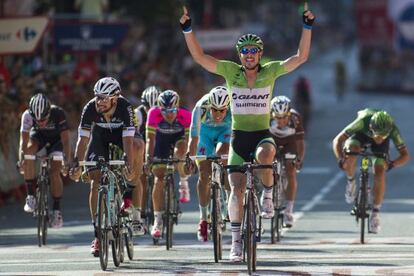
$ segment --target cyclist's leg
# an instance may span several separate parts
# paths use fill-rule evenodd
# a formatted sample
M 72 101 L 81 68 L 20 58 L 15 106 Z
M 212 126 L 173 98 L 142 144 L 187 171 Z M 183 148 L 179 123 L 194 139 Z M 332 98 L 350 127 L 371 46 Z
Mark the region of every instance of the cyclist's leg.
M 24 179 L 27 191 L 26 204 L 25 202 L 24 211 L 29 212 L 33 212 L 36 206 L 35 191 L 36 185 L 35 164 L 35 160 L 24 160 L 23 170 L 24 174 Z M 30 136 L 27 147 L 26 153 L 30 155 L 34 155 L 39 151 L 40 145 L 42 141 L 39 133 L 33 131 L 30 132 Z
M 140 137 L 134 137 L 134 150 L 135 154 L 133 158 L 134 166 L 137 172 L 132 182 L 136 188 L 133 189 L 132 198 L 134 207 L 133 216 L 133 220 L 137 221 L 141 219 L 142 202 L 143 186 L 141 181 L 142 177 L 142 173 L 144 153 L 144 149 L 145 145 L 144 140 Z
M 380 157 L 375 157 L 373 161 L 374 169 L 374 185 L 373 189 L 374 197 L 373 208 L 379 210 L 383 201 L 385 190 L 385 174 L 387 166 L 387 161 Z M 376 145 L 374 141 L 371 145 L 371 149 L 373 153 L 381 155 L 382 154 L 388 155 L 389 149 L 389 138 L 382 143 Z
M 186 174 L 184 168 L 185 164 L 181 162 L 177 164 L 177 169 L 180 176 L 179 186 L 179 190 L 180 196 L 179 201 L 182 203 L 186 203 L 190 201 L 190 191 L 188 183 L 188 179 L 189 175 Z M 174 157 L 181 159 L 185 158 L 185 156 L 187 148 L 187 140 L 185 139 L 180 138 L 175 144 L 174 149 Z
M 355 134 L 350 137 L 345 141 L 343 149 L 346 151 L 355 152 L 360 152 L 362 146 L 368 141 L 361 135 Z M 347 155 L 345 159 L 343 165 L 343 167 L 347 175 L 348 179 L 353 179 L 355 174 L 357 162 L 358 157 L 353 155 Z
M 221 155 L 228 155 L 229 153 L 231 130 L 226 127 L 223 127 L 219 135 L 217 140 L 216 151 L 216 155 L 220 156 Z M 225 177 L 224 185 L 226 192 L 230 193 L 230 186 L 228 182 L 228 177 Z M 223 164 L 225 165 L 227 164 L 227 160 L 223 160 Z M 227 193 L 227 197 L 228 199 L 228 195 Z
M 51 192 L 53 199 L 53 214 L 52 227 L 59 228 L 63 226 L 63 220 L 62 216 L 60 203 L 63 193 L 63 182 L 61 177 L 62 163 L 59 161 L 51 161 L 50 164 L 49 174 L 51 187 Z M 63 156 L 63 144 L 59 141 L 51 145 L 47 150 L 47 154 L 50 156 Z
M 293 160 L 286 160 L 285 164 L 286 168 L 287 185 L 286 192 L 286 201 L 285 218 L 285 222 L 287 226 L 292 226 L 293 222 L 293 210 L 297 189 L 297 185 L 296 168 L 295 164 Z M 283 154 L 290 153 L 297 154 L 296 139 L 292 136 L 283 147 Z
M 162 165 L 155 165 L 152 170 L 154 177 L 154 184 L 152 196 L 154 212 L 154 225 L 151 231 L 151 235 L 155 238 L 159 238 L 161 236 L 162 220 L 163 214 L 165 210 L 164 201 L 164 180 L 166 169 L 166 167 Z

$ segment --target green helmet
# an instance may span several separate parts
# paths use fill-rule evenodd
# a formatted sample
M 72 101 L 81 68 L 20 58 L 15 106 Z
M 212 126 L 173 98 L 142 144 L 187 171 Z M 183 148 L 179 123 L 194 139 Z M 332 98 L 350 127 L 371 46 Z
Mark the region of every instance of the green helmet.
M 387 112 L 383 111 L 377 111 L 371 118 L 370 123 L 370 127 L 373 133 L 376 134 L 383 136 L 388 136 L 390 133 L 392 129 L 393 125 L 393 120 L 392 118 Z
M 257 47 L 261 50 L 263 50 L 263 43 L 262 39 L 258 36 L 254 34 L 245 34 L 239 38 L 236 44 L 236 48 L 239 53 L 244 46 L 248 45 L 252 45 Z

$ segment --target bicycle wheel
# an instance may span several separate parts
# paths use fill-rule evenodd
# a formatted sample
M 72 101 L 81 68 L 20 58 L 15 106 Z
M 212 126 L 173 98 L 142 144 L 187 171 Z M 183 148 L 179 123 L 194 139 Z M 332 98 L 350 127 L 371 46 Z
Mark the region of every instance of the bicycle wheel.
M 44 181 L 39 181 L 38 183 L 38 187 L 36 195 L 37 208 L 38 222 L 37 228 L 38 240 L 38 246 L 41 247 L 42 245 L 46 245 L 47 234 L 48 226 L 48 217 L 47 194 L 47 183 Z
M 109 242 L 107 228 L 109 225 L 108 211 L 107 200 L 107 195 L 104 190 L 100 190 L 98 194 L 98 229 L 99 251 L 99 256 L 101 268 L 102 270 L 106 270 L 108 262 L 108 252 Z
M 147 229 L 150 229 L 151 227 L 154 223 L 154 214 L 152 197 L 154 181 L 153 183 L 154 177 L 151 175 L 147 177 L 147 202 L 145 212 L 145 220 Z
M 120 208 L 121 204 L 120 202 L 121 200 L 118 195 L 115 195 L 114 214 L 115 222 L 112 226 L 113 239 L 111 243 L 112 245 L 112 253 L 114 265 L 117 267 L 120 265 L 121 259 L 121 251 L 123 250 L 122 243 L 122 224 L 121 226 L 122 221 L 122 217 L 120 215 Z
M 173 200 L 174 186 L 173 188 L 174 183 L 171 176 L 168 176 L 167 183 L 167 187 L 166 206 L 167 204 L 166 211 L 166 248 L 168 251 L 171 247 L 172 249 L 173 229 L 174 222 L 173 218 L 174 214 L 174 210 L 173 208 L 174 204 Z
M 250 191 L 247 194 L 246 202 L 245 221 L 244 246 L 247 257 L 246 261 L 249 275 L 256 270 L 255 269 L 255 230 L 254 213 L 253 198 Z
M 365 222 L 367 217 L 366 202 L 366 185 L 367 185 L 365 177 L 362 176 L 361 181 L 360 191 L 359 194 L 360 194 L 358 206 L 359 210 L 358 214 L 359 214 L 361 222 L 360 225 L 360 241 L 363 245 L 365 242 Z
M 128 227 L 127 225 L 126 229 L 126 233 L 124 233 L 125 243 L 125 245 L 127 253 L 129 260 L 133 260 L 134 254 L 134 246 L 133 237 L 133 233 L 129 225 Z
M 222 247 L 221 240 L 222 242 L 221 227 L 221 217 L 220 219 L 221 213 L 219 209 L 220 207 L 218 192 L 219 194 L 220 192 L 219 188 L 216 185 L 212 183 L 212 187 L 211 204 L 212 208 L 211 215 L 211 226 L 213 239 L 214 255 L 215 262 L 218 263 L 219 260 L 221 260 L 222 251 Z

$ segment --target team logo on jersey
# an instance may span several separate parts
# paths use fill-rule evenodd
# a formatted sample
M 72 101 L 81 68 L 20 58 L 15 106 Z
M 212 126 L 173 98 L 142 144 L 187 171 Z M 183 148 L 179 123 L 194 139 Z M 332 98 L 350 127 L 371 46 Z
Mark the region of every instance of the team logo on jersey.
M 250 89 L 248 88 L 232 87 L 232 112 L 235 114 L 252 114 L 256 115 L 263 114 L 270 114 L 270 99 L 271 95 L 270 86 L 267 87 Z

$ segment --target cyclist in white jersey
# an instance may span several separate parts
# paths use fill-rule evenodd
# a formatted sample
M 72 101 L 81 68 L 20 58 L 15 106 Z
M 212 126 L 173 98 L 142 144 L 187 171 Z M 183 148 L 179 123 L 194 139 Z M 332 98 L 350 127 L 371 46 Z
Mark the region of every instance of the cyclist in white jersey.
M 231 100 L 232 124 L 232 135 L 229 153 L 229 165 L 238 165 L 255 158 L 259 164 L 271 164 L 276 151 L 274 143 L 269 132 L 270 108 L 270 102 L 275 80 L 280 76 L 294 70 L 308 59 L 311 43 L 312 25 L 315 18 L 305 2 L 303 16 L 303 29 L 297 53 L 284 61 L 271 61 L 260 65 L 260 60 L 263 54 L 263 42 L 257 35 L 251 34 L 242 35 L 235 46 L 241 61 L 241 65 L 231 61 L 219 60 L 209 55 L 205 54 L 191 28 L 191 19 L 186 7 L 183 7 L 183 14 L 179 20 L 184 34 L 185 40 L 193 59 L 209 72 L 225 77 Z M 230 171 L 229 179 L 232 191 L 229 200 L 229 213 L 232 231 L 232 246 L 229 260 L 238 262 L 242 260 L 242 248 L 240 230 L 243 206 L 243 197 L 246 184 L 246 176 L 240 172 Z M 263 170 L 259 175 L 265 187 L 265 193 L 269 194 L 264 202 L 263 210 L 268 218 L 273 217 L 272 191 L 273 179 L 271 170 Z

